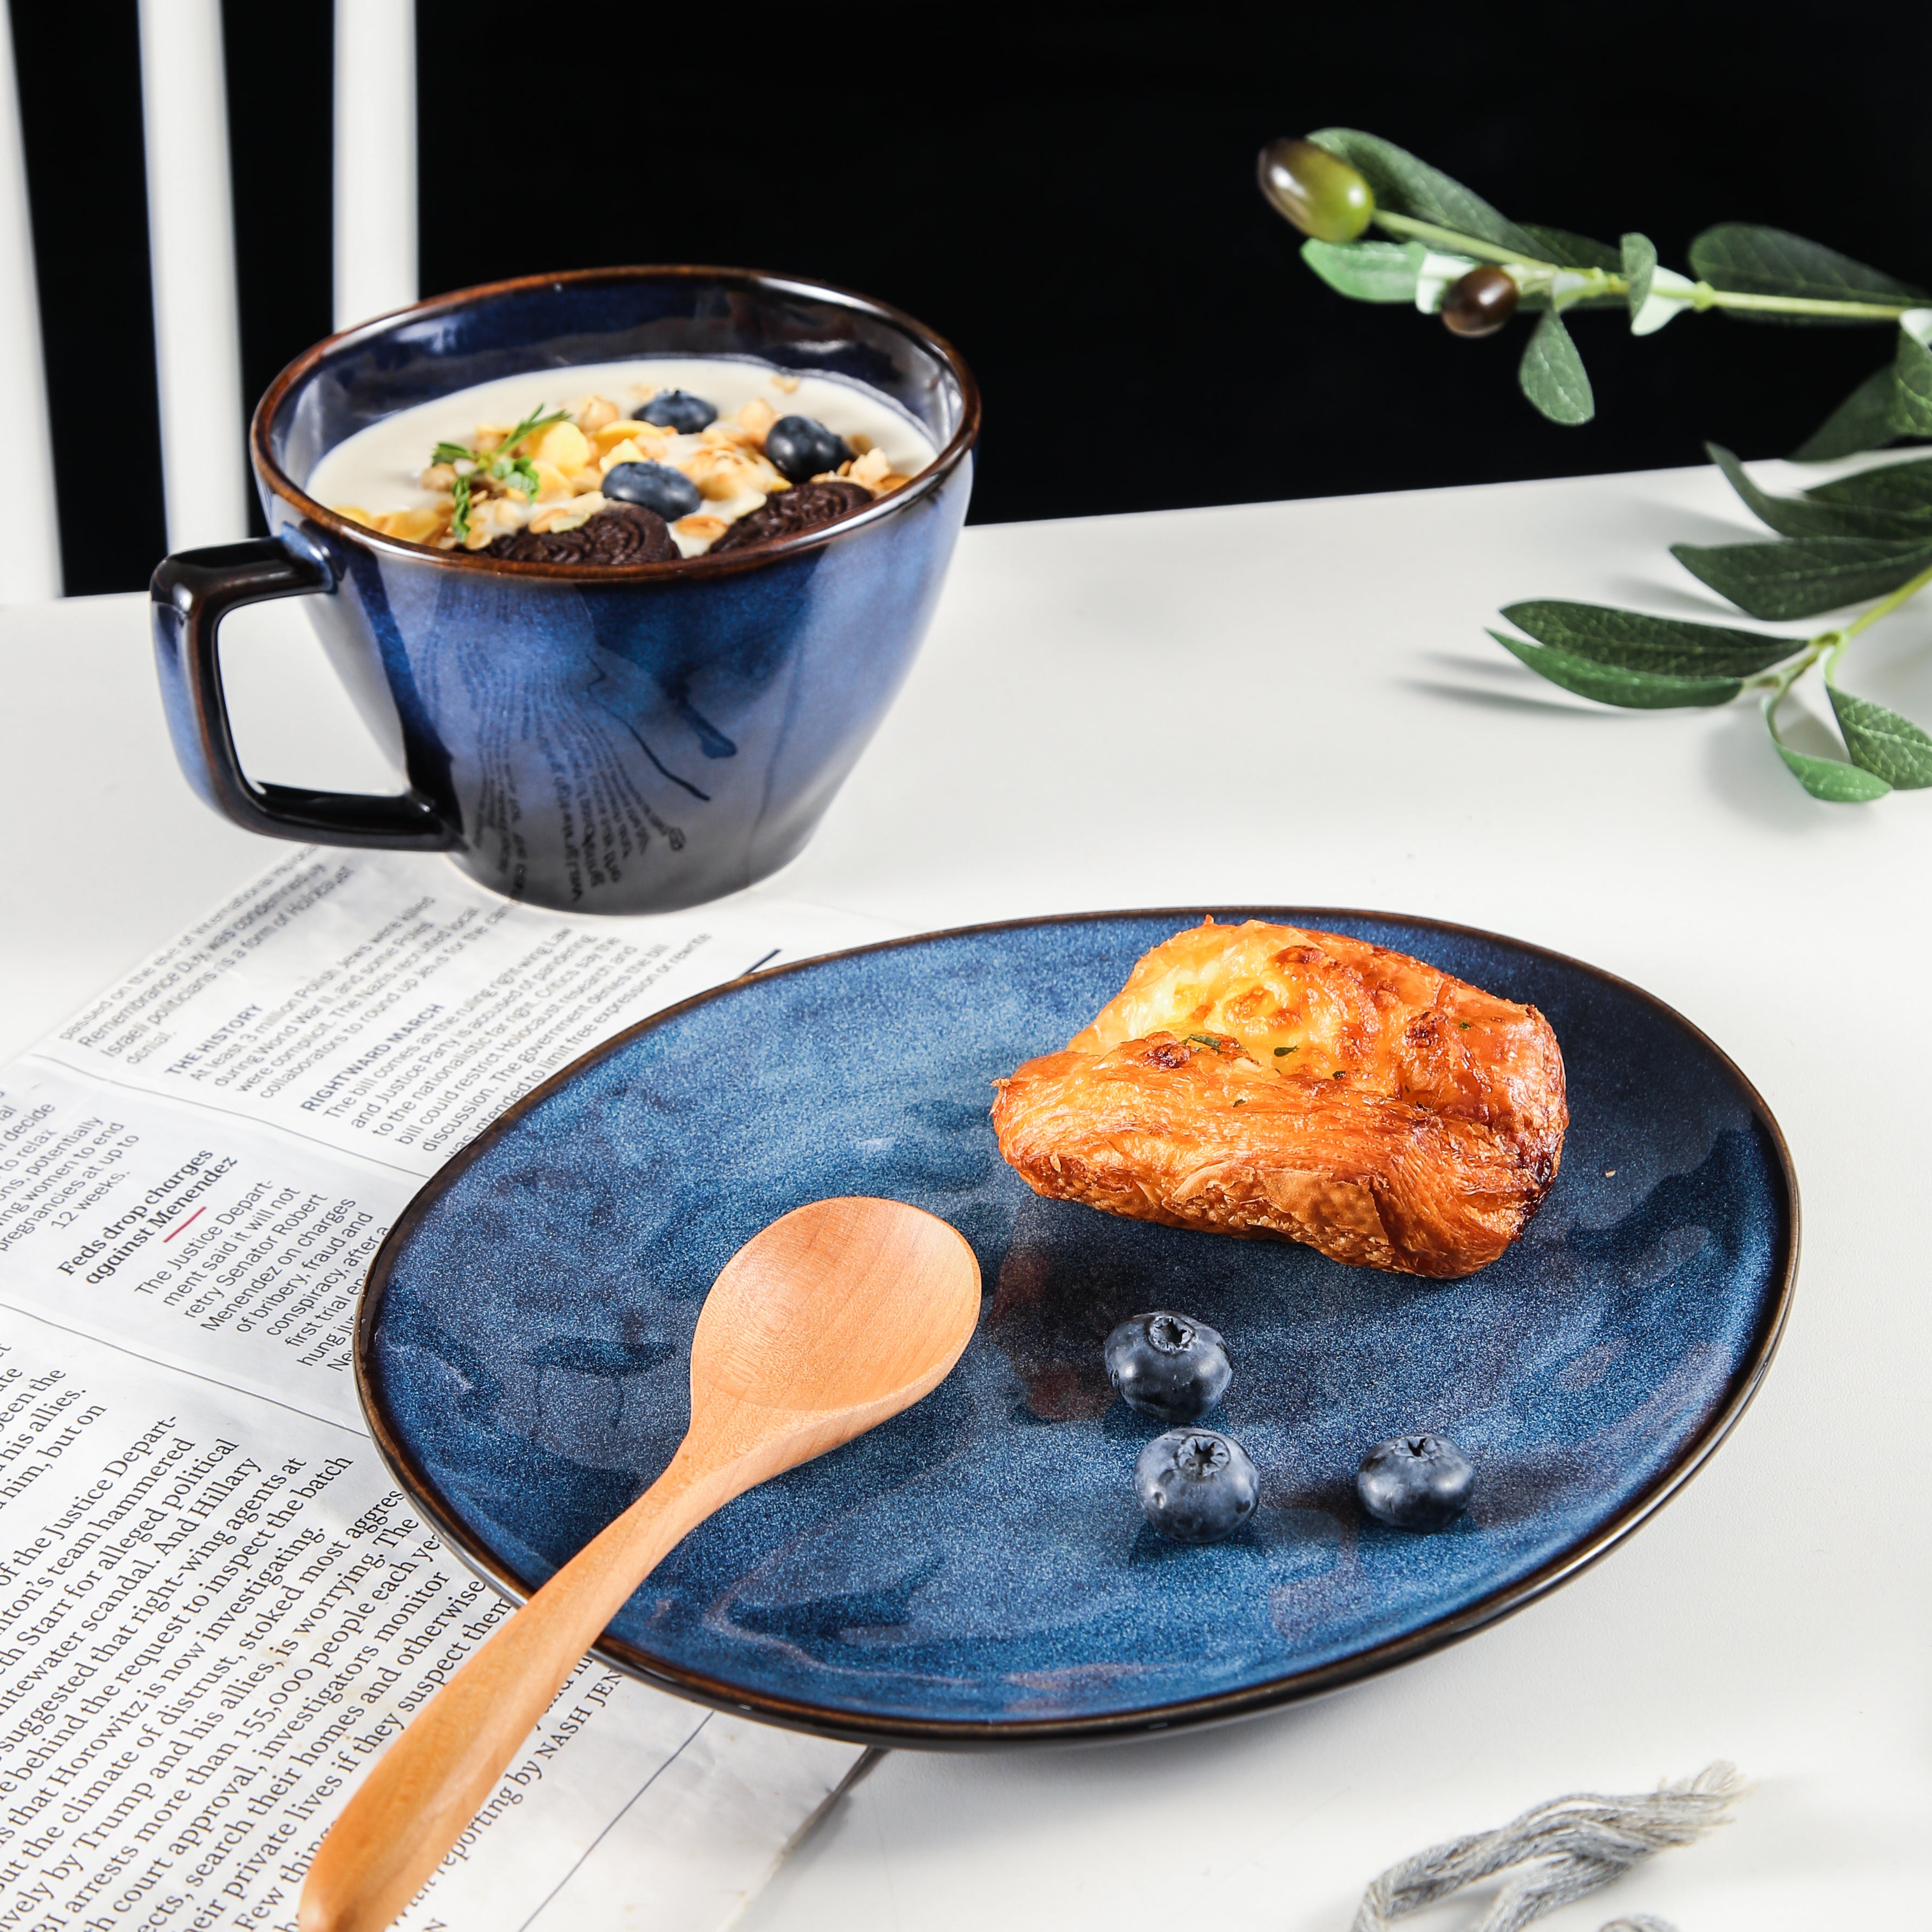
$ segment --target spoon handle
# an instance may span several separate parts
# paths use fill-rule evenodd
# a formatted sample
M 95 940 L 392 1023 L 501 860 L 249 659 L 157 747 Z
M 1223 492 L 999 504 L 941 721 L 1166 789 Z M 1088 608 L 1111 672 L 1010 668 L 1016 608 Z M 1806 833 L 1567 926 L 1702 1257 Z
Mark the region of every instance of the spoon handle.
M 678 1542 L 746 1485 L 734 1466 L 700 1467 L 686 1444 L 659 1479 L 526 1601 L 474 1654 L 389 1745 L 324 1838 L 305 1879 L 298 1911 L 301 1932 L 382 1932 L 432 1874 L 488 1798 L 492 1786 L 578 1663 L 634 1589 Z

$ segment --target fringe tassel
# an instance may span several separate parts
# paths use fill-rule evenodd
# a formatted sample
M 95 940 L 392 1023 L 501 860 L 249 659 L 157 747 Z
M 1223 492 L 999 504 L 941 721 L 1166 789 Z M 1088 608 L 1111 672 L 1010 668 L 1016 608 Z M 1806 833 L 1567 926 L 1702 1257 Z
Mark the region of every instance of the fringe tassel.
M 1546 1913 L 1598 1890 L 1660 1850 L 1693 1844 L 1730 1818 L 1730 1808 L 1744 1788 L 1736 1767 L 1720 1760 L 1687 1781 L 1663 1785 L 1655 1792 L 1619 1796 L 1575 1793 L 1538 1805 L 1500 1828 L 1468 1834 L 1426 1850 L 1388 1869 L 1368 1887 L 1352 1932 L 1386 1932 L 1390 1923 L 1469 1886 L 1526 1863 L 1532 1868 L 1508 1880 L 1475 1932 L 1517 1932 Z M 1664 1921 L 1643 1914 L 1612 1921 L 1602 1932 L 1672 1932 Z

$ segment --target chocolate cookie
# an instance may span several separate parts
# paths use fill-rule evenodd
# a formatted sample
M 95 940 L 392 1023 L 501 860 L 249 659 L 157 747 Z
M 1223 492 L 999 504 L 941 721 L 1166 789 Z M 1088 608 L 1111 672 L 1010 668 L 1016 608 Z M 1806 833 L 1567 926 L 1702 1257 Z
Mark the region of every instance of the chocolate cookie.
M 762 507 L 731 524 L 707 553 L 712 555 L 776 540 L 823 526 L 872 501 L 872 494 L 863 485 L 842 480 L 802 484 L 770 496 Z
M 663 518 L 641 506 L 620 502 L 610 505 L 573 530 L 540 534 L 527 530 L 496 538 L 485 548 L 484 554 L 509 560 L 607 566 L 636 565 L 676 560 L 682 555 Z

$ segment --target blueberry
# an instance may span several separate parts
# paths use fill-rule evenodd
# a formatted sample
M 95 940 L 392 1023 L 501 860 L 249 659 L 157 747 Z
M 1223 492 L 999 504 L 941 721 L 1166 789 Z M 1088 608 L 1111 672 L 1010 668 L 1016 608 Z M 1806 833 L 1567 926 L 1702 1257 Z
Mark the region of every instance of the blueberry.
M 1136 1489 L 1144 1513 L 1158 1534 L 1173 1541 L 1196 1544 L 1222 1540 L 1240 1528 L 1253 1514 L 1258 1497 L 1258 1478 L 1252 1462 L 1237 1442 L 1222 1433 L 1198 1428 L 1171 1430 L 1144 1446 L 1136 1463 Z
M 605 475 L 601 488 L 605 497 L 639 505 L 652 510 L 669 521 L 692 513 L 699 508 L 702 499 L 698 487 L 681 472 L 665 464 L 650 460 L 615 464 Z
M 843 440 L 821 422 L 796 413 L 779 418 L 767 432 L 764 447 L 766 456 L 782 474 L 795 484 L 808 482 L 813 477 L 834 470 L 850 458 L 851 452 Z
M 674 388 L 658 392 L 639 412 L 636 419 L 686 434 L 702 430 L 716 419 L 718 412 L 714 405 L 687 392 Z
M 1192 1421 L 1220 1400 L 1232 1380 L 1232 1370 L 1222 1336 L 1202 1322 L 1168 1310 L 1136 1315 L 1114 1328 L 1107 1339 L 1103 1353 L 1110 1379 L 1117 1391 L 1135 1410 L 1169 1424 Z
M 1391 1439 L 1375 1446 L 1362 1458 L 1356 1484 L 1361 1504 L 1370 1515 L 1392 1526 L 1418 1531 L 1443 1528 L 1466 1508 L 1473 1492 L 1474 1472 L 1471 1462 L 1453 1444 L 1434 1435 L 1420 1433 Z

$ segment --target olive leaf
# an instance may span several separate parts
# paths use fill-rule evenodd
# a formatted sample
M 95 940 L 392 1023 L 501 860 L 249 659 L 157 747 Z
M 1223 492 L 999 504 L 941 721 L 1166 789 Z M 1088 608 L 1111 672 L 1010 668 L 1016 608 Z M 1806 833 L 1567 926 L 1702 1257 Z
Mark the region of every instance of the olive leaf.
M 1588 422 L 1594 415 L 1594 395 L 1583 364 L 1560 314 L 1552 308 L 1542 315 L 1531 335 L 1519 367 L 1519 382 L 1524 394 L 1546 418 L 1569 427 Z
M 1650 292 L 1652 278 L 1659 260 L 1655 245 L 1642 234 L 1632 232 L 1622 236 L 1619 266 L 1629 284 L 1626 299 L 1633 322 L 1638 316 Z
M 1420 264 L 1427 251 L 1420 244 L 1364 242 L 1340 245 L 1312 238 L 1302 244 L 1302 260 L 1332 289 L 1354 299 L 1379 303 L 1408 303 L 1414 300 Z
M 1828 684 L 1828 692 L 1846 746 L 1856 765 L 1886 781 L 1892 789 L 1916 789 L 1932 787 L 1932 737 L 1899 714 Z
M 1932 512 L 1852 504 L 1833 504 L 1808 498 L 1774 496 L 1763 490 L 1750 478 L 1735 454 L 1713 443 L 1706 444 L 1706 452 L 1749 508 L 1769 527 L 1784 536 L 1869 537 L 1932 542 Z
M 1774 741 L 1784 763 L 1810 794 L 1828 802 L 1864 802 L 1886 795 L 1892 788 L 1884 778 L 1861 767 L 1839 760 L 1818 758 L 1795 752 L 1777 739 L 1774 728 Z
M 1695 274 L 1712 284 L 1738 292 L 1894 305 L 1902 299 L 1932 301 L 1922 290 L 1822 245 L 1778 228 L 1730 222 L 1703 231 L 1690 245 L 1689 258 Z M 1726 311 L 1743 320 L 1828 326 L 1862 326 L 1858 318 L 1780 314 L 1743 310 Z
M 1927 347 L 1926 336 L 1932 329 L 1932 310 L 1914 310 L 1900 318 L 1894 368 L 1894 383 L 1888 414 L 1889 425 L 1897 434 L 1918 436 L 1932 435 L 1932 350 Z
M 1306 138 L 1351 165 L 1366 179 L 1378 206 L 1534 256 L 1530 236 L 1471 190 L 1393 143 L 1360 130 L 1334 127 L 1316 131 Z
M 1556 600 L 1531 600 L 1504 607 L 1502 615 L 1540 643 L 1571 656 L 1633 671 L 1670 676 L 1720 677 L 1752 674 L 1783 661 L 1803 650 L 1805 639 L 1777 637 L 1685 620 L 1653 616 L 1610 607 Z
M 1624 709 L 1656 709 L 1712 706 L 1726 704 L 1738 695 L 1742 686 L 1737 677 L 1664 676 L 1622 669 L 1560 650 L 1526 643 L 1491 628 L 1490 636 L 1539 676 L 1578 694 Z
M 1885 464 L 1810 488 L 1804 493 L 1809 498 L 1828 502 L 1868 505 L 1886 508 L 1932 509 L 1932 458 Z
M 1826 460 L 1885 446 L 1893 440 L 1896 434 L 1891 424 L 1890 413 L 1895 379 L 1892 365 L 1878 370 L 1861 382 L 1791 456 L 1796 461 Z
M 1681 544 L 1671 546 L 1672 554 L 1697 578 L 1754 618 L 1778 621 L 1808 616 L 1884 595 L 1932 565 L 1932 544 L 1847 537 L 1808 537 L 1774 542 L 1747 543 L 1710 547 Z
M 1619 250 L 1601 242 L 1558 228 L 1534 224 L 1522 224 L 1520 232 L 1529 237 L 1536 245 L 1535 253 L 1540 259 L 1563 267 L 1576 269 L 1598 268 L 1616 273 L 1621 269 L 1622 257 Z

